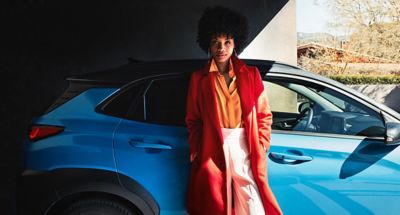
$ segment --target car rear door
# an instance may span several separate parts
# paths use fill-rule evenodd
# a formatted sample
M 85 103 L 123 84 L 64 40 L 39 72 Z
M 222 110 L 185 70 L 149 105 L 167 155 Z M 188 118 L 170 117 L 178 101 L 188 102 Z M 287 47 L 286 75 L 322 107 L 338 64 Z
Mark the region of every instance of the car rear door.
M 131 105 L 128 114 L 120 123 L 115 133 L 114 144 L 115 156 L 118 172 L 122 175 L 126 176 L 133 180 L 145 189 L 158 206 L 161 214 L 186 214 L 186 194 L 189 170 L 190 168 L 188 147 L 187 140 L 187 132 L 184 122 L 187 89 L 189 77 L 188 75 L 168 75 L 153 77 L 141 82 L 142 87 L 132 87 L 131 91 L 138 94 L 131 99 Z M 126 182 L 125 186 L 129 189 L 129 184 Z

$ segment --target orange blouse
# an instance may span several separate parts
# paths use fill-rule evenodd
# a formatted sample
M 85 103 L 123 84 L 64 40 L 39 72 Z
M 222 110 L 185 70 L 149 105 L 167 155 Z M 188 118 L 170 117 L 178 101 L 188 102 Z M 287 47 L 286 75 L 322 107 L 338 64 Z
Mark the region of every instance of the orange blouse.
M 216 88 L 217 108 L 218 116 L 219 114 L 220 126 L 223 128 L 239 128 L 243 127 L 242 118 L 242 113 L 240 99 L 237 88 L 236 81 L 236 76 L 234 72 L 231 59 L 229 65 L 229 77 L 233 79 L 228 87 L 223 75 L 219 73 L 218 68 L 213 58 L 212 60 L 209 72 L 214 72 L 216 75 L 215 84 Z

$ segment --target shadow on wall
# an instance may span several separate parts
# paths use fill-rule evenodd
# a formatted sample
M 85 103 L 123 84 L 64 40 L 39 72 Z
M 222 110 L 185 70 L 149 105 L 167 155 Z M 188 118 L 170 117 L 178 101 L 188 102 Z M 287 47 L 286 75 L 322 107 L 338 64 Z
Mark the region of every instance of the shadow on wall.
M 385 100 L 384 104 L 398 112 L 400 112 L 400 101 L 399 97 L 400 93 L 400 86 L 396 86 L 385 98 Z
M 120 0 L 116 1 L 98 0 L 61 0 L 57 1 L 39 0 L 9 0 L 0 2 L 0 25 L 3 33 L 0 42 L 0 69 L 4 88 L 0 108 L 1 122 L 0 129 L 2 140 L 0 144 L 0 166 L 2 173 L 0 180 L 0 214 L 15 214 L 14 202 L 17 185 L 16 181 L 20 166 L 19 149 L 27 133 L 31 119 L 36 116 L 41 115 L 64 90 L 68 84 L 63 78 L 93 71 L 102 70 L 125 64 L 129 57 L 141 60 L 153 60 L 191 58 L 202 58 L 206 56 L 196 44 L 197 21 L 205 7 L 219 4 L 238 9 L 249 17 L 250 29 L 250 42 L 264 28 L 285 5 L 289 0 L 270 1 L 256 0 L 249 2 L 237 0 L 227 2 L 220 0 L 188 1 L 171 0 L 167 3 L 161 0 L 143 1 Z
M 400 113 L 400 101 L 398 98 L 398 96 L 400 92 L 400 85 L 347 85 L 350 87 L 375 100 L 376 101 L 385 105 Z

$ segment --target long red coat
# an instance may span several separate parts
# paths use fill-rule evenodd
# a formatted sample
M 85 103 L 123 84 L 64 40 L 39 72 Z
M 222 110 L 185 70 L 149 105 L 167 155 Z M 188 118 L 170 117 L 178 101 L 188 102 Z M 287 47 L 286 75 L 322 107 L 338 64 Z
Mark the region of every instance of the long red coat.
M 223 140 L 217 111 L 215 91 L 215 73 L 209 73 L 210 63 L 202 69 L 193 73 L 191 79 L 188 94 L 186 120 L 189 133 L 189 142 L 190 154 L 197 153 L 197 159 L 192 163 L 188 189 L 187 208 L 190 215 L 220 215 L 227 214 L 227 190 L 226 188 L 227 178 L 224 154 L 223 149 Z M 237 77 L 237 86 L 240 97 L 245 130 L 248 138 L 250 158 L 253 176 L 258 187 L 265 211 L 267 215 L 283 214 L 268 184 L 266 160 L 266 152 L 263 145 L 268 149 L 270 145 L 270 134 L 271 130 L 272 116 L 259 72 L 256 67 L 250 67 L 236 57 L 232 55 L 232 61 L 235 73 Z

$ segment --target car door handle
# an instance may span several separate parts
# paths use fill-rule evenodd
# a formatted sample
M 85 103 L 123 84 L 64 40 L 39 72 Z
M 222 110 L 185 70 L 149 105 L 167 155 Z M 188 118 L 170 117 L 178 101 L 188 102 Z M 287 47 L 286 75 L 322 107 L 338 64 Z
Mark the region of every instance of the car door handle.
M 279 153 L 275 152 L 271 152 L 269 155 L 270 158 L 275 161 L 281 161 L 278 163 L 294 164 L 306 162 L 313 160 L 314 159 L 310 156 L 300 155 L 295 154 Z
M 154 149 L 172 149 L 172 146 L 167 144 L 161 143 L 160 141 L 156 140 L 145 140 L 147 139 L 141 140 L 133 140 L 133 139 L 129 141 L 129 144 L 133 147 L 137 148 Z

